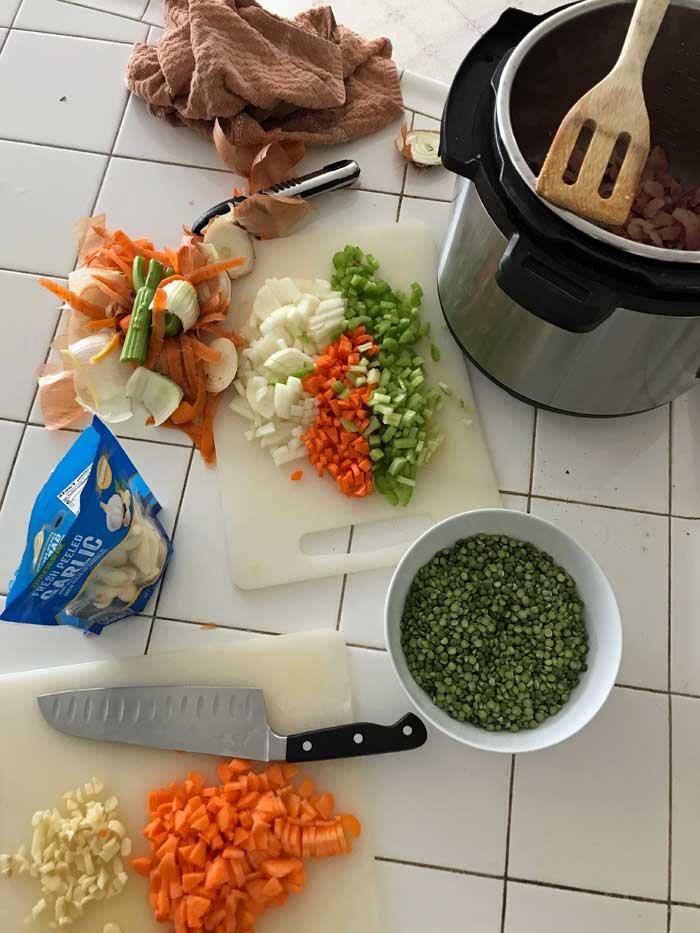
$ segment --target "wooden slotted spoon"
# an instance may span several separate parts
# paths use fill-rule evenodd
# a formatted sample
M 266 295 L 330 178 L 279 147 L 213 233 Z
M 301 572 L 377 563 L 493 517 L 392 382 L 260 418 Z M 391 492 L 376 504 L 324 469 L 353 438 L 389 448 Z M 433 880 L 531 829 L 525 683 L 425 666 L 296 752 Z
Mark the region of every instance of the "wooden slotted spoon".
M 645 63 L 669 4 L 670 0 L 637 0 L 624 44 L 617 62 L 609 74 L 578 101 L 564 118 L 555 136 L 537 180 L 536 191 L 544 198 L 585 218 L 610 225 L 622 225 L 628 217 L 650 148 L 650 125 L 643 92 L 642 79 Z M 627 148 L 612 193 L 607 197 L 600 196 L 599 189 L 608 164 L 618 142 Z M 592 135 L 576 180 L 571 184 L 564 181 L 564 174 L 583 128 L 590 130 Z

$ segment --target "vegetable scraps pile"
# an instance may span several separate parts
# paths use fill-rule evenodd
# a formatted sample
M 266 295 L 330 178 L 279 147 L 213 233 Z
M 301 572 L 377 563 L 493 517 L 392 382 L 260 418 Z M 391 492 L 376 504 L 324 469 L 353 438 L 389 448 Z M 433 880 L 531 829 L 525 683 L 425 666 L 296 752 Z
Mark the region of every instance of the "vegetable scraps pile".
M 150 900 L 157 922 L 173 921 L 176 933 L 205 930 L 214 933 L 255 933 L 257 919 L 268 909 L 283 906 L 289 894 L 300 894 L 307 880 L 302 858 L 323 858 L 350 852 L 350 837 L 358 837 L 362 829 L 354 815 L 333 816 L 334 800 L 332 794 L 314 795 L 312 780 L 304 778 L 296 788 L 291 782 L 299 772 L 293 764 L 272 764 L 259 774 L 252 770 L 249 761 L 236 759 L 219 765 L 220 786 L 206 786 L 202 775 L 192 771 L 183 784 L 169 783 L 168 788 L 154 791 L 148 797 L 149 820 L 143 835 L 151 842 L 152 856 L 133 859 L 130 864 L 139 874 L 150 877 Z
M 440 708 L 459 721 L 467 721 L 490 731 L 532 729 L 562 708 L 585 670 L 589 642 L 575 581 L 547 555 L 528 543 L 504 536 L 483 534 L 457 542 L 453 547 L 441 550 L 419 570 L 410 587 L 401 622 L 401 641 L 410 674 Z
M 411 500 L 418 470 L 430 460 L 444 438 L 430 429 L 430 419 L 442 401 L 441 389 L 426 385 L 424 358 L 418 353 L 418 343 L 429 335 L 430 325 L 420 320 L 421 288 L 414 282 L 408 294 L 394 289 L 377 276 L 378 261 L 350 244 L 333 257 L 334 274 L 330 283 L 322 280 L 269 279 L 257 295 L 245 334 L 249 344 L 242 352 L 232 409 L 252 423 L 245 436 L 268 450 L 277 466 L 308 457 L 320 476 L 330 473 L 343 495 L 360 498 L 371 494 L 375 488 L 394 505 L 406 505 Z M 431 345 L 430 353 L 437 362 L 440 352 Z M 302 474 L 296 469 L 290 476 L 296 481 Z
M 179 249 L 159 252 L 148 239 L 131 240 L 122 230 L 111 233 L 96 222 L 90 221 L 80 268 L 69 274 L 67 287 L 45 278 L 38 281 L 72 308 L 66 337 L 59 343 L 64 369 L 47 368 L 39 377 L 39 396 L 47 427 L 64 427 L 90 411 L 111 424 L 131 419 L 133 402 L 141 402 L 150 414 L 149 423 L 180 429 L 191 438 L 208 464 L 215 461 L 213 423 L 221 393 L 235 377 L 241 340 L 235 332 L 222 328 L 231 296 L 231 280 L 250 271 L 254 259 L 251 239 L 226 215 L 211 221 L 203 238 L 186 232 Z

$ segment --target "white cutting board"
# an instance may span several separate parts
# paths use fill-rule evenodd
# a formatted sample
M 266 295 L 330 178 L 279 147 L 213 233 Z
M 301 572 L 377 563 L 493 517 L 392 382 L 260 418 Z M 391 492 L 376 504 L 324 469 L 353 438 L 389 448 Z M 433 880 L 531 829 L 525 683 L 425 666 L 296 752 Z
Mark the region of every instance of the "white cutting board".
M 35 810 L 58 806 L 62 794 L 96 775 L 106 783 L 106 790 L 120 798 L 122 818 L 134 843 L 135 854 L 147 854 L 148 848 L 140 832 L 147 821 L 145 807 L 148 790 L 183 778 L 193 768 L 215 781 L 218 758 L 96 742 L 66 736 L 50 728 L 40 715 L 35 698 L 42 693 L 93 686 L 154 684 L 256 686 L 264 688 L 271 726 L 282 734 L 352 721 L 349 678 L 344 641 L 339 634 L 323 631 L 260 639 L 253 637 L 234 648 L 151 655 L 118 661 L 108 661 L 0 677 L 0 852 L 15 852 L 21 843 L 31 844 L 31 816 Z M 269 911 L 258 923 L 258 933 L 330 933 L 379 933 L 371 830 L 366 826 L 361 760 L 305 765 L 317 786 L 333 792 L 339 812 L 354 812 L 366 827 L 349 856 L 306 862 L 309 883 L 300 896 L 290 898 L 283 909 Z M 77 933 L 101 933 L 108 920 L 119 923 L 123 933 L 162 933 L 169 928 L 155 922 L 148 900 L 148 881 L 132 873 L 123 894 L 87 912 L 84 920 L 69 928 Z M 39 896 L 36 880 L 23 876 L 0 883 L 0 932 L 21 933 L 25 916 Z M 48 929 L 41 918 L 31 929 Z
M 425 516 L 435 522 L 462 511 L 486 507 L 501 507 L 498 489 L 474 403 L 464 357 L 444 325 L 437 294 L 436 250 L 431 235 L 422 224 L 403 223 L 323 231 L 310 228 L 288 237 L 257 243 L 254 272 L 234 283 L 231 322 L 240 328 L 249 317 L 255 295 L 268 277 L 331 278 L 333 254 L 350 242 L 375 255 L 380 263 L 379 273 L 395 288 L 405 288 L 417 280 L 425 292 L 422 315 L 431 322 L 431 337 L 420 345 L 430 383 L 445 382 L 467 405 L 466 411 L 447 398 L 435 418 L 436 428 L 445 434 L 445 442 L 419 476 L 414 496 L 407 508 L 395 509 L 377 492 L 360 501 L 343 498 L 330 476 L 318 477 L 314 468 L 304 459 L 277 469 L 266 451 L 243 437 L 250 423 L 222 404 L 215 429 L 220 492 L 234 583 L 248 589 L 394 565 L 404 553 L 409 542 L 370 551 L 328 554 L 306 554 L 299 545 L 304 534 L 391 518 Z M 438 347 L 442 359 L 437 363 L 430 358 L 430 341 Z M 291 483 L 291 471 L 303 468 L 303 479 Z

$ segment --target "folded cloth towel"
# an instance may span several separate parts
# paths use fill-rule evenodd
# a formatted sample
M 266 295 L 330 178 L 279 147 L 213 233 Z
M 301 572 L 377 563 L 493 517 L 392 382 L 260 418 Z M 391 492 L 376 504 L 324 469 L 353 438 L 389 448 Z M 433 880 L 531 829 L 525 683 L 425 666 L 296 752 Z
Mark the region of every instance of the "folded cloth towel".
M 239 154 L 237 169 L 245 171 L 260 148 L 272 142 L 339 143 L 373 132 L 401 114 L 403 108 L 397 68 L 391 58 L 392 44 L 386 37 L 368 40 L 337 24 L 330 7 L 313 8 L 289 21 L 265 11 L 255 0 L 164 0 L 165 34 L 155 46 L 137 43 L 128 64 L 127 83 L 132 92 L 146 99 L 150 112 L 176 125 L 185 125 L 219 141 L 216 146 L 229 163 L 232 149 Z

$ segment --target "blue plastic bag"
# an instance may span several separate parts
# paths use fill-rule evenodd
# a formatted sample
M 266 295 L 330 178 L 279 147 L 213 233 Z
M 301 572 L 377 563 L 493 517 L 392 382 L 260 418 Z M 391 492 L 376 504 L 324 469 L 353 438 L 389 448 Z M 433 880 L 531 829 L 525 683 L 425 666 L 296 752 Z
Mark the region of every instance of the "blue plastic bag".
M 12 584 L 1 619 L 9 621 L 48 625 L 68 624 L 99 635 L 106 625 L 143 610 L 163 573 L 172 553 L 172 545 L 157 517 L 160 505 L 113 434 L 96 416 L 90 426 L 84 430 L 53 472 L 36 499 L 31 515 L 25 552 Z

